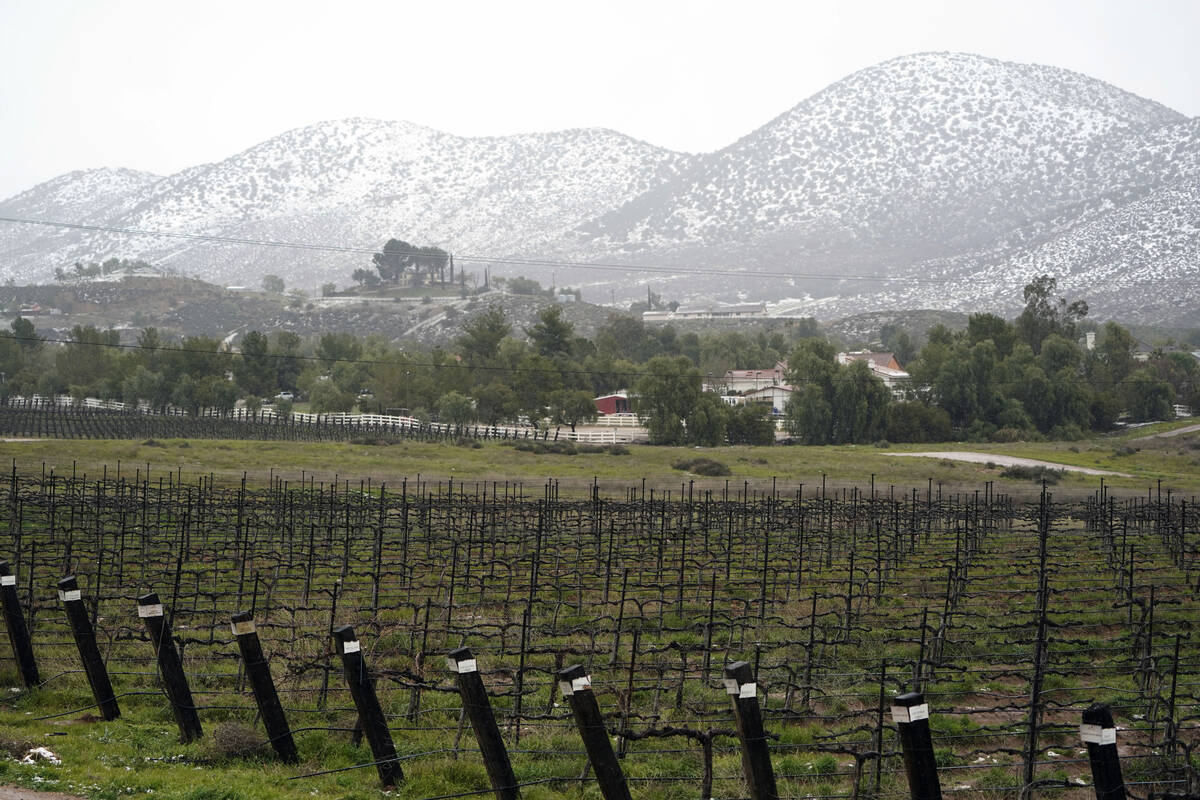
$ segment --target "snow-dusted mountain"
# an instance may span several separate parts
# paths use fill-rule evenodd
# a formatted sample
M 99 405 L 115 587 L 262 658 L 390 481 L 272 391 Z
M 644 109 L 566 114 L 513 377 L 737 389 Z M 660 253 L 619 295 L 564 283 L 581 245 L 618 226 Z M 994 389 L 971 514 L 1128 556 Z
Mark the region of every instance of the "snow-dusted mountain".
M 1043 271 L 1063 276 L 1059 289 L 1089 300 L 1099 312 L 1144 321 L 1200 321 L 1200 238 L 1195 198 L 1200 184 L 1200 122 L 1076 72 L 960 54 L 921 54 L 891 60 L 844 78 L 719 152 L 692 156 L 666 151 L 603 129 L 489 138 L 462 138 L 409 124 L 356 119 L 323 123 L 283 134 L 220 163 L 195 167 L 166 178 L 104 171 L 72 173 L 0 204 L 0 216 L 82 220 L 123 227 L 376 248 L 391 236 L 464 254 L 679 265 L 678 277 L 648 276 L 655 289 L 680 299 L 808 297 L 790 308 L 823 314 L 893 306 L 1012 310 L 1025 280 Z M 344 283 L 352 268 L 370 263 L 367 256 L 34 229 L 13 240 L 9 224 L 0 229 L 0 274 L 35 280 L 78 258 L 139 257 L 204 277 L 249 283 L 274 271 L 293 284 Z M 621 274 L 568 272 L 564 283 L 630 281 Z M 746 278 L 686 274 L 688 266 L 745 270 Z M 811 280 L 812 274 L 893 278 L 886 282 Z M 75 209 L 72 196 L 90 200 Z
M 424 245 L 439 245 L 458 252 L 493 254 L 557 254 L 555 242 L 598 212 L 621 204 L 674 175 L 687 158 L 601 128 L 503 137 L 463 138 L 407 123 L 349 119 L 321 123 L 285 133 L 219 163 L 197 166 L 160 180 L 130 187 L 106 224 L 122 228 L 370 248 L 393 236 Z M 74 236 L 68 245 L 14 259 L 0 252 L 10 273 L 26 278 L 44 277 L 54 266 L 112 255 L 132 255 L 208 279 L 238 281 L 273 271 L 292 284 L 312 284 L 328 280 L 346 281 L 354 266 L 370 266 L 370 255 L 253 247 L 98 232 Z M 70 210 L 31 204 L 26 199 L 39 196 L 45 184 L 0 204 L 0 216 L 77 220 Z

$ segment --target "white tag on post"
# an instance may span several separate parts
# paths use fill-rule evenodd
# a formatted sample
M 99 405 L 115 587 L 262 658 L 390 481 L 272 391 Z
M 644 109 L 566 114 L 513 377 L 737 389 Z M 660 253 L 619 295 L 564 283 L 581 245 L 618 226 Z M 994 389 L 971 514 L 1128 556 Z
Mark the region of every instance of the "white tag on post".
M 164 613 L 162 604 L 154 604 L 150 605 L 138 605 L 138 614 L 140 618 L 157 617 L 162 617 Z
M 757 686 L 755 682 L 748 682 L 748 683 L 741 685 L 738 693 L 739 699 L 756 698 L 757 694 Z
M 5 575 L 0 577 L 0 586 L 16 586 L 17 582 L 17 577 L 14 575 Z
M 360 642 L 357 640 L 343 642 L 343 654 L 347 654 L 356 652 L 360 652 L 361 648 Z
M 461 674 L 465 673 L 469 673 L 477 671 L 477 663 L 476 659 L 467 659 L 457 663 L 457 672 Z
M 65 602 L 77 601 L 81 600 L 81 592 L 78 588 L 73 590 L 59 590 L 58 593 L 60 601 Z
M 253 620 L 248 620 L 246 621 L 233 622 L 231 625 L 233 635 L 237 636 L 255 633 L 256 629 L 255 624 Z

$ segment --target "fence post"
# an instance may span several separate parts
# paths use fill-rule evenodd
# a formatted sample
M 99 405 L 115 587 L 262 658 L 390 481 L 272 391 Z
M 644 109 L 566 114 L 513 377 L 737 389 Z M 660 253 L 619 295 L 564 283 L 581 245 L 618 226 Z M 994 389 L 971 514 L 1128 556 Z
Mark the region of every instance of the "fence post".
M 454 675 L 463 703 L 463 709 L 469 718 L 481 751 L 489 778 L 498 800 L 516 800 L 521 795 L 483 683 L 479 674 L 476 660 L 468 647 L 461 647 L 448 652 L 447 667 Z
M 726 691 L 731 697 L 737 732 L 741 748 L 743 770 L 752 800 L 777 800 L 778 793 L 764 730 L 761 712 L 757 700 L 757 687 L 751 666 L 747 661 L 737 661 L 726 665 L 724 673 L 724 683 Z
M 903 758 L 912 800 L 941 800 L 942 795 L 934 756 L 929 719 L 929 709 L 921 692 L 909 692 L 895 697 L 891 710 L 893 722 L 897 725 L 903 754 Z
M 17 576 L 11 573 L 9 561 L 0 561 L 0 598 L 11 644 L 23 682 L 27 688 L 34 688 L 40 683 L 40 679 L 30 640 L 28 629 L 17 591 Z
M 1080 727 L 1080 735 L 1087 748 L 1092 771 L 1094 787 L 1097 800 L 1125 800 L 1126 796 L 1116 742 L 1116 728 L 1108 705 L 1097 703 L 1090 706 L 1082 712 L 1082 723 Z
M 371 678 L 361 651 L 361 646 L 351 625 L 345 625 L 334 629 L 332 633 L 342 657 L 344 672 L 347 684 L 358 713 L 361 726 L 371 748 L 382 784 L 389 787 L 404 779 L 392 739 Z
M 607 800 L 632 800 L 622 769 L 618 761 L 593 692 L 590 679 L 583 664 L 576 664 L 559 671 L 558 676 L 560 690 L 569 704 L 603 797 Z
M 138 614 L 145 622 L 147 631 L 156 651 L 157 661 L 167 696 L 180 731 L 182 743 L 187 743 L 202 736 L 202 729 L 185 674 L 172 635 L 171 628 L 164 615 L 164 610 L 157 593 L 148 593 L 137 598 Z
M 94 698 L 103 718 L 108 722 L 120 717 L 120 710 L 102 657 L 97 646 L 94 630 L 79 589 L 76 576 L 70 575 L 58 581 L 58 595 L 64 606 L 75 642 Z
M 231 630 L 236 639 L 269 740 L 280 759 L 289 763 L 296 763 L 298 759 L 296 747 L 286 717 L 281 706 L 270 671 L 269 665 L 264 655 L 251 612 L 242 611 L 231 614 Z

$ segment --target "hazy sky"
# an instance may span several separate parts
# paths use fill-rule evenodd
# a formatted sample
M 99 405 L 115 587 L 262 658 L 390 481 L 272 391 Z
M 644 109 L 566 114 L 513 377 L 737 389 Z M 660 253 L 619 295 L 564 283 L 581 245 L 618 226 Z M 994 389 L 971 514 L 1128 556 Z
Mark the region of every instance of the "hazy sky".
M 683 2 L 600 0 L 589 2 L 369 2 L 143 1 L 0 0 L 0 199 L 68 170 L 118 165 L 166 174 L 197 163 L 222 159 L 285 130 L 325 119 L 353 116 L 404 119 L 460 135 L 500 134 L 602 125 L 674 150 L 703 151 L 721 148 L 844 75 L 894 56 L 929 50 L 967 51 L 1008 60 L 1044 63 L 1083 72 L 1191 115 L 1200 115 L 1200 64 L 1194 39 L 1200 28 L 1200 0 L 1141 0 L 1078 2 L 1048 0 L 832 2 Z

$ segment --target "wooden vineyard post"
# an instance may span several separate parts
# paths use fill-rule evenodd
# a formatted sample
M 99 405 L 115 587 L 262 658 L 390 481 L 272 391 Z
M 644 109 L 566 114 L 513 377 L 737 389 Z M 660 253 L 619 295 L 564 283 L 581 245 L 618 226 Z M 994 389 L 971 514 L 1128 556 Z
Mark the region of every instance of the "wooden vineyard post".
M 933 750 L 929 719 L 929 709 L 923 694 L 918 692 L 909 692 L 895 697 L 891 710 L 893 721 L 897 726 L 903 754 L 903 758 L 912 800 L 941 800 L 942 795 Z
M 736 726 L 742 757 L 743 770 L 752 800 L 777 800 L 778 794 L 760 709 L 757 699 L 757 684 L 750 664 L 744 661 L 737 661 L 727 665 L 725 669 L 724 685 L 727 693 L 731 698 Z
M 360 643 L 356 637 L 352 626 L 344 625 L 333 630 L 333 636 L 341 653 L 346 681 L 358 713 L 361 726 L 371 748 L 382 784 L 387 787 L 393 786 L 404 778 L 390 733 L 362 652 Z
M 489 778 L 498 800 L 517 800 L 521 795 L 482 680 L 479 674 L 476 660 L 468 647 L 461 647 L 449 652 L 447 659 L 447 668 L 453 674 L 462 699 L 464 711 L 468 717 L 480 748 Z
M 27 688 L 34 688 L 40 683 L 40 679 L 23 610 L 17 593 L 17 576 L 11 572 L 8 561 L 0 561 L 0 598 L 11 645 L 23 682 Z
M 576 664 L 559 671 L 558 676 L 560 690 L 569 704 L 602 794 L 605 800 L 632 800 L 625 777 L 618 761 L 593 692 L 590 679 L 583 665 Z
M 1125 800 L 1126 795 L 1116 741 L 1116 730 L 1109 706 L 1102 704 L 1094 704 L 1082 712 L 1082 723 L 1080 727 L 1080 736 L 1087 749 L 1091 767 L 1095 792 L 1097 800 Z
M 72 575 L 58 581 L 58 596 L 64 607 L 73 636 L 94 698 L 103 718 L 108 722 L 120 717 L 120 710 L 102 657 L 97 646 L 93 627 L 79 589 L 76 576 Z
M 156 652 L 157 661 L 166 694 L 181 734 L 181 741 L 187 743 L 202 736 L 202 729 L 182 664 L 172 636 L 171 628 L 164 615 L 164 610 L 157 593 L 148 593 L 137 598 L 138 614 L 143 620 Z
M 285 715 L 279 700 L 251 613 L 247 611 L 231 614 L 231 628 L 238 645 L 270 743 L 280 759 L 288 763 L 296 763 L 298 759 L 296 747 Z

